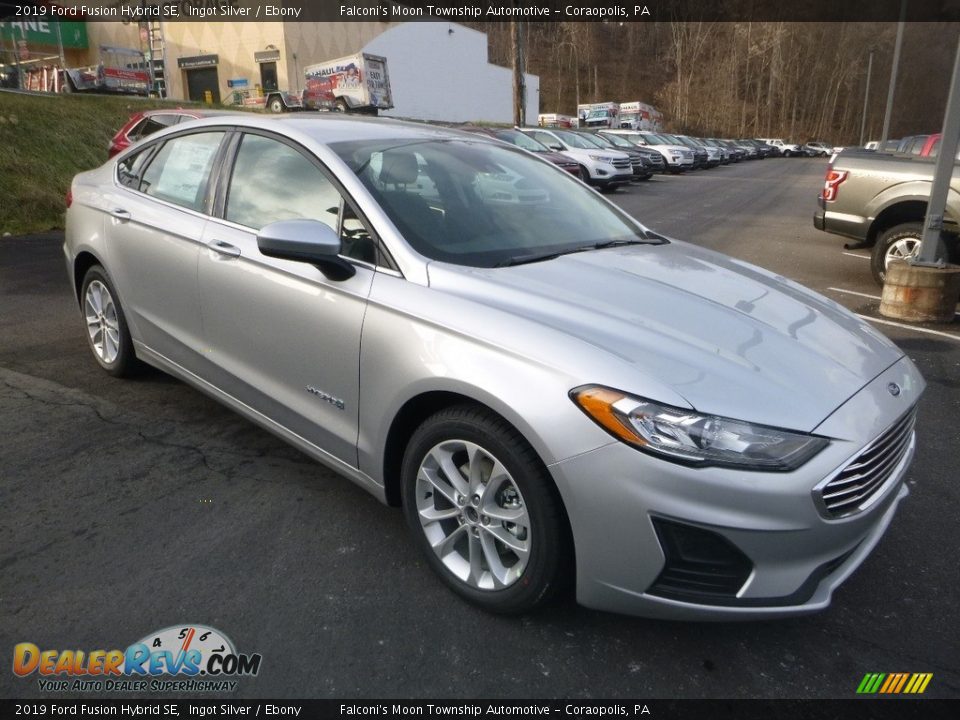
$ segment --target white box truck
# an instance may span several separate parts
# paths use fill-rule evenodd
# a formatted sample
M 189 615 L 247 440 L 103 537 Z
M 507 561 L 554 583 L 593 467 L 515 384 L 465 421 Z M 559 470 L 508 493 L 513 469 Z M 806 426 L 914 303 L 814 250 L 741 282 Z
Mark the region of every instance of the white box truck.
M 620 103 L 619 124 L 620 128 L 642 131 L 657 132 L 663 130 L 662 119 L 662 114 L 652 106 L 639 101 Z
M 294 110 L 328 110 L 374 114 L 383 109 L 393 108 L 386 58 L 364 53 L 352 55 L 304 67 L 304 90 L 299 94 L 279 90 L 267 91 L 262 96 L 244 97 L 241 102 L 246 106 L 259 107 L 276 113 Z
M 343 112 L 359 112 L 373 114 L 393 107 L 386 57 L 360 53 L 304 67 L 306 84 L 302 96 L 303 107 L 307 109 L 331 109 Z
M 578 118 L 580 127 L 595 128 L 619 128 L 619 104 L 615 102 L 601 102 L 603 103 L 583 104 L 578 105 Z

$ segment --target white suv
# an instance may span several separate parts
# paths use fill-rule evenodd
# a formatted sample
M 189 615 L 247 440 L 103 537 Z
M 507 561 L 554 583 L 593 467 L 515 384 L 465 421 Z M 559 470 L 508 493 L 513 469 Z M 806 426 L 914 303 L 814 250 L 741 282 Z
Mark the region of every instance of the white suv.
M 560 129 L 522 128 L 517 129 L 531 136 L 551 149 L 566 155 L 576 161 L 580 166 L 580 179 L 603 190 L 612 190 L 631 181 L 633 172 L 630 156 L 623 152 L 600 148 L 575 132 Z
M 680 146 L 669 142 L 655 133 L 638 131 L 626 129 L 612 129 L 599 131 L 603 134 L 614 134 L 623 136 L 635 144 L 658 151 L 664 158 L 667 170 L 672 173 L 677 173 L 694 168 L 694 155 L 690 147 Z
M 759 141 L 775 147 L 783 157 L 806 155 L 806 154 L 801 145 L 786 143 L 781 139 L 758 138 Z

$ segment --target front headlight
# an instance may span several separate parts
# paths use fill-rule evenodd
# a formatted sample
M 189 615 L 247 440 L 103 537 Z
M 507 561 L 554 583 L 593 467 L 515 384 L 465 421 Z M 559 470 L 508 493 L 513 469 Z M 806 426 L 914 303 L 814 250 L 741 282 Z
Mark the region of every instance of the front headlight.
M 598 162 L 609 163 L 613 163 L 613 158 L 607 156 L 597 155 L 590 155 L 589 157 L 593 160 Z
M 639 449 L 671 460 L 695 465 L 736 467 L 741 469 L 785 472 L 797 469 L 826 447 L 829 441 L 825 438 L 664 405 L 601 386 L 588 385 L 570 391 L 570 397 L 584 413 L 615 437 Z

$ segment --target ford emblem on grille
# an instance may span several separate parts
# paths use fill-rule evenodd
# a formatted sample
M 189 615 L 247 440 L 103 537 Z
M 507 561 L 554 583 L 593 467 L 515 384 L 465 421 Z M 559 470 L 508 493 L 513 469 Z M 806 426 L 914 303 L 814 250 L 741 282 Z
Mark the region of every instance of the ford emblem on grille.
M 895 397 L 900 395 L 901 390 L 900 386 L 892 382 L 888 384 L 887 388 L 891 395 Z

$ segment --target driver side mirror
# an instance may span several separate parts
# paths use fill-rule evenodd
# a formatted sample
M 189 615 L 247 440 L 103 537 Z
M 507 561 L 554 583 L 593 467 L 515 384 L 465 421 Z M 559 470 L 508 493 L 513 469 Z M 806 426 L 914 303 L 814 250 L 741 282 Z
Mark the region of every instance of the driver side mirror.
M 558 151 L 563 151 L 564 149 L 562 145 L 558 144 L 550 144 L 549 146 L 551 150 Z
M 262 254 L 269 257 L 313 264 L 331 280 L 344 280 L 354 275 L 356 271 L 353 265 L 339 257 L 341 250 L 341 241 L 336 231 L 320 221 L 308 219 L 296 219 L 273 222 L 263 227 L 259 232 L 257 238 L 258 248 Z

